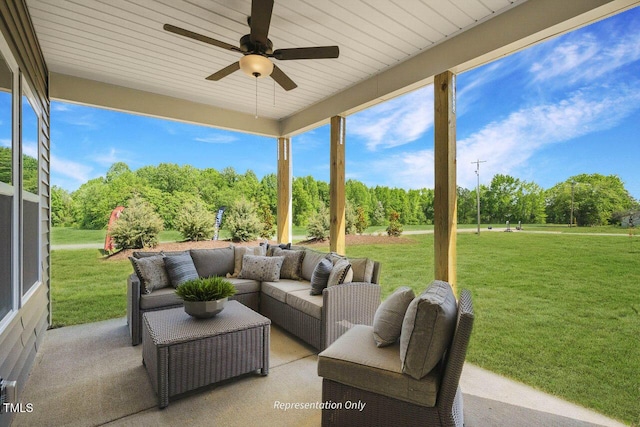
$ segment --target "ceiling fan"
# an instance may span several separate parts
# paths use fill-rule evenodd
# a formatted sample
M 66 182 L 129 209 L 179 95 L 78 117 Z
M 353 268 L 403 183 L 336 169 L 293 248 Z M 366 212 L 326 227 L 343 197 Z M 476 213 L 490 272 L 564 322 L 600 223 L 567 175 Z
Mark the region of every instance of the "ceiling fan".
M 256 78 L 270 76 L 284 89 L 288 91 L 298 87 L 291 79 L 268 58 L 286 60 L 339 58 L 339 46 L 326 46 L 280 49 L 273 50 L 273 45 L 268 35 L 274 2 L 273 0 L 252 0 L 251 14 L 248 18 L 248 24 L 250 28 L 250 33 L 241 37 L 239 47 L 169 24 L 163 26 L 164 30 L 232 51 L 240 53 L 244 55 L 240 60 L 206 77 L 207 80 L 217 81 L 240 69 L 247 74 Z

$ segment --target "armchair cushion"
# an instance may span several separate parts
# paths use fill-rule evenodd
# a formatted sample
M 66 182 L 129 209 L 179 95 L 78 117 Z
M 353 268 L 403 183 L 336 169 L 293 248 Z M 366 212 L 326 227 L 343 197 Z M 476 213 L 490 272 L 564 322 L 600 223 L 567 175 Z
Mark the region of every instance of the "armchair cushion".
M 374 339 L 378 347 L 382 347 L 393 344 L 400 338 L 404 318 L 408 307 L 415 297 L 414 291 L 408 287 L 398 287 L 378 308 L 375 314 L 373 324 L 373 331 Z
M 378 349 L 373 338 L 373 327 L 364 325 L 355 325 L 318 356 L 318 375 L 324 378 L 350 386 L 420 405 L 431 407 L 435 406 L 440 378 L 440 373 L 437 368 L 420 381 L 402 373 L 402 366 L 399 356 L 399 343 Z
M 312 295 L 306 290 L 301 290 L 299 291 L 293 291 L 286 294 L 286 304 L 308 315 L 320 320 L 322 319 L 323 295 Z
M 232 273 L 235 267 L 234 248 L 230 246 L 225 248 L 207 249 L 192 249 L 190 253 L 199 276 L 200 277 L 206 277 L 219 276 L 223 277 L 228 273 Z
M 403 372 L 417 379 L 424 378 L 441 360 L 445 351 L 449 346 L 456 326 L 457 316 L 457 303 L 450 285 L 446 282 L 436 280 L 419 296 L 410 303 L 405 315 L 403 322 L 400 340 L 400 356 Z

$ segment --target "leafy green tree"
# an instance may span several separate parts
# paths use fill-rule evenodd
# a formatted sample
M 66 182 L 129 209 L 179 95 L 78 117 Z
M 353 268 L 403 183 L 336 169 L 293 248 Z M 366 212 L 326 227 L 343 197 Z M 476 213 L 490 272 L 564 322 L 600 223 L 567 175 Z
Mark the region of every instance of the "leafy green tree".
M 314 210 L 314 206 L 310 196 L 305 187 L 303 180 L 300 178 L 294 178 L 292 184 L 292 205 L 293 223 L 298 226 L 304 226 L 308 221 Z
M 153 209 L 153 206 L 137 195 L 128 201 L 125 209 L 111 228 L 110 233 L 117 247 L 122 249 L 133 248 L 155 247 L 158 243 L 158 236 L 163 227 L 162 220 Z
M 69 192 L 55 185 L 51 187 L 51 218 L 52 226 L 70 226 L 74 223 L 73 214 L 73 205 L 72 198 Z
M 263 231 L 263 226 L 257 214 L 255 205 L 243 197 L 237 200 L 230 206 L 229 211 L 226 216 L 226 227 L 229 231 L 234 241 L 250 241 L 255 239 Z
M 12 176 L 12 166 L 13 162 L 12 153 L 12 149 L 8 147 L 0 147 L 0 182 L 8 184 L 12 184 L 13 181 Z
M 621 211 L 627 211 L 633 207 L 635 201 L 625 188 L 623 182 L 618 176 L 612 175 L 605 176 L 600 174 L 582 174 L 571 177 L 562 183 L 557 184 L 546 192 L 547 206 L 546 211 L 549 222 L 569 224 L 571 214 L 572 196 L 573 192 L 573 203 L 574 221 L 580 226 L 587 226 L 602 225 L 615 222 L 614 212 Z
M 215 220 L 215 216 L 209 211 L 201 200 L 196 200 L 185 203 L 176 218 L 175 223 L 175 228 L 188 240 L 193 241 L 210 240 L 214 234 Z

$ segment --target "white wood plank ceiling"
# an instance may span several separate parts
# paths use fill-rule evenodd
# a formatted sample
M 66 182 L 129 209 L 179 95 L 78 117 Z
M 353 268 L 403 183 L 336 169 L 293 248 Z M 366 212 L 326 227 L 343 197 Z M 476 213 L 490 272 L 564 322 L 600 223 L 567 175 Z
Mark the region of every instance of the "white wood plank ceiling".
M 163 31 L 162 24 L 169 23 L 238 46 L 240 37 L 248 33 L 247 17 L 251 9 L 251 0 L 26 0 L 49 71 L 193 101 L 252 115 L 255 111 L 256 86 L 254 80 L 239 71 L 217 82 L 204 80 L 206 76 L 238 60 L 240 54 Z M 287 117 L 416 55 L 446 39 L 525 1 L 488 0 L 275 0 L 269 35 L 275 49 L 282 48 L 331 45 L 340 46 L 340 57 L 336 59 L 273 61 L 299 85 L 287 93 L 269 78 L 258 80 L 258 109 L 260 116 L 275 119 Z

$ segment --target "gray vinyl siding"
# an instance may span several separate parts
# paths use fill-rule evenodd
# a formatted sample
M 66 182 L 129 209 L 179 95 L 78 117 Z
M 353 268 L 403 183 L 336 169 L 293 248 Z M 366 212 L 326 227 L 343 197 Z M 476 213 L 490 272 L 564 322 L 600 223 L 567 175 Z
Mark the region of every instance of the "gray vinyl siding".
M 0 4 L 0 30 L 25 79 L 34 93 L 38 107 L 42 112 L 40 123 L 39 136 L 41 141 L 39 182 L 40 204 L 40 241 L 30 241 L 29 245 L 40 248 L 40 264 L 42 283 L 18 311 L 8 324 L 0 332 L 0 376 L 18 382 L 18 391 L 20 395 L 41 345 L 46 330 L 50 322 L 50 104 L 48 92 L 48 72 L 25 2 L 21 0 L 2 0 Z M 9 425 L 11 420 L 9 415 L 3 413 L 0 417 L 0 426 Z

